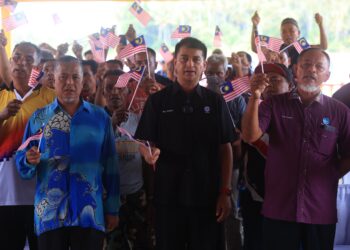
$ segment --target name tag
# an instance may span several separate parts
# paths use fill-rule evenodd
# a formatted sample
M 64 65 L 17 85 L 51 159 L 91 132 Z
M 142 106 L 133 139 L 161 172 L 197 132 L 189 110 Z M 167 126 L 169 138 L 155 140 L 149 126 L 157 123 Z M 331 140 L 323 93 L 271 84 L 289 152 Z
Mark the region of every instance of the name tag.
M 286 119 L 293 119 L 295 118 L 291 116 L 281 115 L 281 118 Z
M 169 113 L 174 112 L 174 109 L 170 109 L 166 110 L 162 110 L 162 113 Z

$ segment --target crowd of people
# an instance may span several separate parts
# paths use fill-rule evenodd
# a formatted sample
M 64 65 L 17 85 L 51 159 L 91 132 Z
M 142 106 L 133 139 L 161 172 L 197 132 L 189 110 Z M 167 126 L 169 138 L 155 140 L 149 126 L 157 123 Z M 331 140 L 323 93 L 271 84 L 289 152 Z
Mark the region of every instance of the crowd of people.
M 97 63 L 91 50 L 83 53 L 83 47 L 75 42 L 72 49 L 75 56 L 67 56 L 68 44 L 62 44 L 56 49 L 45 43 L 38 46 L 28 41 L 16 44 L 9 59 L 5 50 L 7 42 L 4 32 L 0 33 L 0 183 L 0 249 L 13 250 L 23 249 L 27 241 L 31 250 L 96 250 L 101 249 L 215 250 L 233 249 L 256 250 L 333 250 L 337 216 L 336 202 L 338 182 L 350 169 L 350 128 L 349 85 L 345 85 L 331 98 L 321 93 L 321 85 L 329 79 L 331 61 L 327 51 L 327 39 L 321 14 L 316 13 L 315 18 L 320 30 L 320 44 L 311 46 L 300 53 L 291 45 L 301 37 L 297 20 L 288 17 L 281 22 L 281 54 L 263 47 L 257 48 L 256 37 L 260 20 L 259 14 L 255 12 L 252 18 L 251 50 L 256 53 L 260 48 L 267 60 L 252 70 L 252 56 L 246 51 L 234 52 L 228 57 L 218 48 L 209 56 L 205 43 L 193 37 L 182 38 L 176 45 L 172 60 L 162 64 L 162 71 L 158 75 L 156 52 L 150 47 L 123 60 L 117 56 L 127 46 L 119 43 L 115 59 Z M 250 90 L 228 101 L 223 98 L 223 88 L 231 81 L 249 76 Z M 116 84 L 128 71 L 134 72 L 144 68 L 140 80 L 130 78 L 126 85 Z M 42 70 L 35 87 L 27 85 L 35 68 Z M 125 35 L 129 43 L 136 38 L 136 30 L 130 25 Z M 198 83 L 206 78 L 205 87 Z

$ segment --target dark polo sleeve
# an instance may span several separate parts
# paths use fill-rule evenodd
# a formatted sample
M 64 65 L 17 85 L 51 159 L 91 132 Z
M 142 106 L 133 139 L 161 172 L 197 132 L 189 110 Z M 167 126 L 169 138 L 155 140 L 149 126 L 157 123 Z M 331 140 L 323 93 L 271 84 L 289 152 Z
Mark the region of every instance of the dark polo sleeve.
M 156 99 L 154 95 L 150 95 L 145 104 L 143 112 L 135 134 L 135 138 L 142 140 L 145 140 L 157 143 L 158 120 L 157 117 L 158 117 L 155 103 L 155 99 Z
M 239 135 L 235 130 L 233 122 L 233 120 L 230 115 L 227 104 L 226 103 L 222 97 L 220 95 L 219 100 L 219 115 L 221 119 L 220 120 L 220 131 L 221 129 L 220 138 L 220 142 L 221 144 L 230 143 L 239 139 Z

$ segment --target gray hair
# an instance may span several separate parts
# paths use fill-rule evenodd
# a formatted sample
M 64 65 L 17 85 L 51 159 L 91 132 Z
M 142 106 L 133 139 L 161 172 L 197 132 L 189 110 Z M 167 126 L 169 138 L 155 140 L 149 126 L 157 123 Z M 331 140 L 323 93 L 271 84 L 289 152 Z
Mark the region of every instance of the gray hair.
M 228 66 L 228 62 L 226 57 L 223 55 L 216 54 L 212 54 L 209 58 L 208 56 L 207 63 L 210 64 L 208 63 L 219 64 L 223 64 L 224 66 L 225 73 L 226 71 Z

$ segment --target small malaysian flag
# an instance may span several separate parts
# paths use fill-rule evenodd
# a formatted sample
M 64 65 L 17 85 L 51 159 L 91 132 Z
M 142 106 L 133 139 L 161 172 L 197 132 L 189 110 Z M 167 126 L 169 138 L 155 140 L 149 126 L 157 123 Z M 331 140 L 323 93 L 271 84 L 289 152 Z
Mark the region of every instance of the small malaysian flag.
M 278 38 L 271 37 L 263 35 L 259 35 L 260 41 L 261 46 L 267 47 L 270 50 L 277 52 L 279 52 L 282 44 L 283 44 L 283 40 L 282 40 Z
M 225 101 L 228 102 L 232 100 L 241 95 L 249 90 L 250 90 L 250 84 L 248 75 L 243 77 L 239 78 L 231 82 L 227 82 L 223 84 L 219 87 Z
M 129 10 L 140 22 L 143 26 L 147 26 L 147 25 L 152 18 L 137 2 L 134 2 L 129 9 Z
M 32 87 L 30 88 L 34 88 L 38 85 L 39 81 L 43 75 L 44 74 L 38 67 L 34 66 L 31 71 L 30 77 L 28 82 L 28 86 Z
M 62 23 L 62 21 L 60 17 L 59 17 L 57 13 L 54 13 L 52 16 L 53 21 L 55 25 L 57 25 L 61 23 Z
M 89 41 L 91 48 L 91 50 L 93 54 L 93 57 L 96 62 L 101 63 L 105 61 L 105 55 L 104 48 L 102 47 L 97 46 L 94 41 L 90 40 Z
M 294 41 L 293 45 L 299 54 L 304 50 L 310 48 L 310 46 L 306 39 L 304 38 L 305 37 L 301 38 L 295 42 Z
M 165 43 L 163 43 L 162 42 L 161 47 L 159 50 L 160 53 L 166 63 L 170 62 L 173 58 L 173 54 L 171 53 L 169 49 Z
M 128 83 L 131 78 L 139 82 L 142 78 L 144 71 L 145 68 L 144 67 L 140 67 L 135 70 L 130 72 L 125 73 L 119 76 L 117 81 L 115 85 L 115 87 L 119 88 L 123 88 L 127 86 Z
M 114 34 L 114 32 L 110 29 L 109 28 L 105 29 L 101 27 L 100 36 L 99 38 L 101 42 L 106 48 L 109 47 L 114 48 L 119 44 L 120 40 L 120 38 Z
M 213 43 L 214 47 L 221 47 L 222 45 L 222 33 L 218 25 L 217 25 L 215 30 L 214 39 Z
M 6 18 L 2 20 L 2 26 L 5 31 L 10 31 L 17 28 L 18 27 L 28 23 L 27 19 L 24 13 L 25 12 L 20 12 Z
M 256 31 L 255 38 L 255 43 L 257 51 L 257 53 L 260 63 L 262 63 L 266 61 L 266 58 L 264 54 L 261 49 L 260 37 L 259 36 Z
M 179 25 L 177 29 L 171 34 L 171 38 L 175 39 L 180 38 L 180 39 L 185 38 L 191 36 L 191 26 L 187 25 Z
M 131 78 L 130 73 L 125 73 L 119 76 L 115 85 L 116 88 L 122 88 L 126 87 L 130 79 Z
M 40 141 L 43 135 L 43 131 L 45 126 L 44 125 L 32 136 L 31 136 L 24 141 L 17 150 L 18 151 L 24 150 L 29 144 L 32 141 L 36 140 Z
M 120 52 L 118 55 L 119 60 L 120 59 L 123 59 L 134 55 L 141 52 L 146 52 L 147 50 L 146 44 L 143 35 L 140 36 L 132 41 L 122 50 Z
M 100 39 L 100 34 L 96 32 L 97 33 L 94 33 L 88 36 L 89 40 L 94 43 L 97 47 L 104 47 L 104 46 Z

